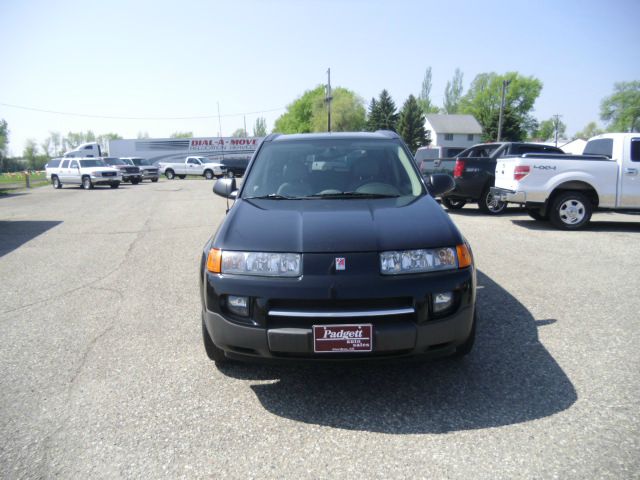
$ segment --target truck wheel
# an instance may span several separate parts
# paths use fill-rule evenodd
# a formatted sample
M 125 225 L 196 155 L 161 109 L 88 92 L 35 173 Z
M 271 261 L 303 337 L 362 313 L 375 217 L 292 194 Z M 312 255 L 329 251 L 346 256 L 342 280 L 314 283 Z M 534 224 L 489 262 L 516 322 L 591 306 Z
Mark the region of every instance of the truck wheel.
M 115 189 L 119 187 L 120 183 L 121 182 L 114 182 L 110 184 L 110 188 Z
M 548 215 L 542 215 L 540 209 L 534 208 L 526 208 L 527 212 L 529 216 L 535 220 L 540 221 L 545 221 L 549 220 Z
M 62 184 L 57 176 L 53 176 L 52 179 L 52 184 L 55 189 L 59 189 L 62 188 Z
M 158 182 L 159 179 L 157 178 L 153 178 L 150 180 L 154 183 Z
M 186 177 L 186 175 L 178 175 L 179 179 L 185 179 Z
M 167 179 L 172 180 L 175 178 L 175 174 L 173 170 L 169 169 L 165 171 L 165 175 Z
M 499 200 L 491 193 L 490 189 L 487 188 L 482 194 L 478 204 L 481 211 L 484 213 L 492 215 L 497 215 L 503 213 L 507 207 L 507 203 Z
M 458 210 L 462 208 L 466 205 L 467 202 L 465 200 L 461 200 L 445 197 L 444 196 L 441 200 L 443 205 L 449 210 Z
M 213 342 L 209 334 L 204 321 L 204 318 L 202 318 L 202 330 L 204 346 L 207 357 L 218 365 L 228 362 L 228 360 L 224 353 L 224 351 L 216 346 Z M 204 316 L 204 313 L 201 315 Z
M 585 226 L 590 220 L 592 213 L 592 206 L 590 201 L 586 196 L 579 192 L 570 191 L 558 195 L 553 201 L 549 216 L 551 223 L 557 228 L 565 230 L 577 230 Z
M 140 179 L 132 179 L 131 182 L 134 185 L 136 185 L 140 183 Z
M 82 179 L 82 188 L 86 190 L 93 189 L 94 187 L 93 183 L 91 181 L 90 177 L 86 176 L 83 176 Z
M 208 180 L 212 180 L 214 178 L 214 174 L 213 171 L 209 170 L 206 170 L 204 173 L 205 178 Z
M 476 334 L 477 314 L 477 310 L 475 310 L 474 313 L 472 327 L 470 333 L 468 337 L 463 344 L 457 347 L 456 351 L 453 355 L 453 357 L 460 358 L 465 356 L 471 352 L 473 348 L 475 341 Z

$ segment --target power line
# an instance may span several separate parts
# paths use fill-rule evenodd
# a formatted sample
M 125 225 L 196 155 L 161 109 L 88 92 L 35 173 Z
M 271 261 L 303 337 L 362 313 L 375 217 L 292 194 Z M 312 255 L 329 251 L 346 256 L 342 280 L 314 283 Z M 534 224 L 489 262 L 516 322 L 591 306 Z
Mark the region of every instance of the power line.
M 232 117 L 258 114 L 274 112 L 284 110 L 286 107 L 250 112 L 233 113 L 220 115 L 220 114 L 193 116 L 159 117 L 118 116 L 102 115 L 79 113 L 58 111 L 12 104 L 0 102 L 1 106 L 36 112 L 59 115 L 72 116 L 88 118 L 93 118 L 119 120 L 186 120 L 209 119 L 224 117 Z

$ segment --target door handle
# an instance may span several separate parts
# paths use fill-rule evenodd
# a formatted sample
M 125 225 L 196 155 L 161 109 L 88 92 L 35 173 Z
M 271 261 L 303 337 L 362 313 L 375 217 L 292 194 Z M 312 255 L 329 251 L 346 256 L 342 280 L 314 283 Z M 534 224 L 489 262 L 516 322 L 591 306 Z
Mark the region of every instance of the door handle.
M 632 175 L 636 175 L 638 172 L 639 171 L 635 168 L 626 168 L 624 172 L 625 174 Z

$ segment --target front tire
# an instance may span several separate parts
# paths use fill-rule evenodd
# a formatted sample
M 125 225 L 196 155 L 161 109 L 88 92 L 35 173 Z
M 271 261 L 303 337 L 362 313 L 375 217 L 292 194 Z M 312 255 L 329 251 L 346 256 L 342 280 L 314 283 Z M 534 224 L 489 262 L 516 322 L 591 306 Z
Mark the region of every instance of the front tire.
M 133 185 L 136 185 L 140 183 L 140 180 L 138 179 L 132 179 L 131 182 Z
M 207 170 L 204 172 L 204 176 L 207 180 L 211 180 L 214 178 L 214 174 L 213 171 L 209 170 Z
M 468 337 L 463 344 L 457 347 L 456 352 L 452 356 L 456 358 L 461 358 L 467 355 L 472 351 L 475 341 L 476 334 L 477 316 L 477 308 L 474 312 L 472 327 Z
M 563 230 L 577 230 L 587 225 L 592 215 L 593 208 L 589 198 L 579 192 L 570 191 L 558 195 L 553 201 L 549 216 L 551 223 L 556 227 Z
M 447 197 L 442 197 L 441 201 L 444 206 L 449 210 L 457 210 L 461 209 L 465 206 L 467 202 L 464 200 L 455 199 Z
M 478 203 L 480 209 L 483 213 L 491 215 L 498 215 L 504 212 L 507 206 L 507 202 L 503 202 L 499 200 L 491 193 L 490 189 L 487 188 L 483 193 Z
M 204 311 L 202 314 L 202 330 L 204 347 L 208 358 L 216 363 L 216 365 L 220 365 L 229 362 L 228 358 L 225 356 L 224 351 L 216 346 L 213 342 L 208 332 L 204 319 Z
M 57 176 L 53 176 L 52 179 L 52 184 L 53 188 L 58 189 L 62 188 L 62 184 Z
M 93 182 L 92 184 L 90 177 L 86 176 L 85 176 L 83 177 L 82 178 L 82 189 L 89 190 L 94 188 Z
M 168 180 L 172 180 L 175 178 L 175 174 L 173 170 L 169 169 L 165 171 L 165 175 Z
M 545 221 L 549 220 L 549 219 L 548 215 L 542 215 L 540 209 L 534 208 L 527 208 L 527 212 L 529 216 L 533 219 L 537 221 Z
M 119 188 L 120 182 L 115 182 L 110 184 L 110 188 L 114 189 Z
M 150 180 L 154 183 L 158 182 L 159 179 L 157 178 L 153 178 Z
M 178 175 L 178 178 L 181 179 L 185 179 L 186 177 L 186 175 Z

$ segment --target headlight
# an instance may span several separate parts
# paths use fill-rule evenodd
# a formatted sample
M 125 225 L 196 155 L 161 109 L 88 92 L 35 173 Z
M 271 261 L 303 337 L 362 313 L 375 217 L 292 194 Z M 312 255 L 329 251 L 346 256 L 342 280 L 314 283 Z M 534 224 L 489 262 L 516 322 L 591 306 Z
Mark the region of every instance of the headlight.
M 91 176 L 97 177 L 101 177 L 102 175 L 102 173 L 100 172 L 93 172 L 92 171 Z
M 301 275 L 301 255 L 292 253 L 249 252 L 223 251 L 212 249 L 209 254 L 208 265 L 208 269 L 214 273 L 254 275 L 260 276 L 287 277 L 297 277 Z
M 449 270 L 466 267 L 470 265 L 470 258 L 465 244 L 456 248 L 450 247 L 431 249 L 422 249 L 414 250 L 382 252 L 380 255 L 380 265 L 381 273 L 385 275 L 419 273 L 437 271 Z M 459 254 L 462 247 L 467 253 L 462 262 L 459 262 Z M 461 253 L 460 258 L 464 257 Z

